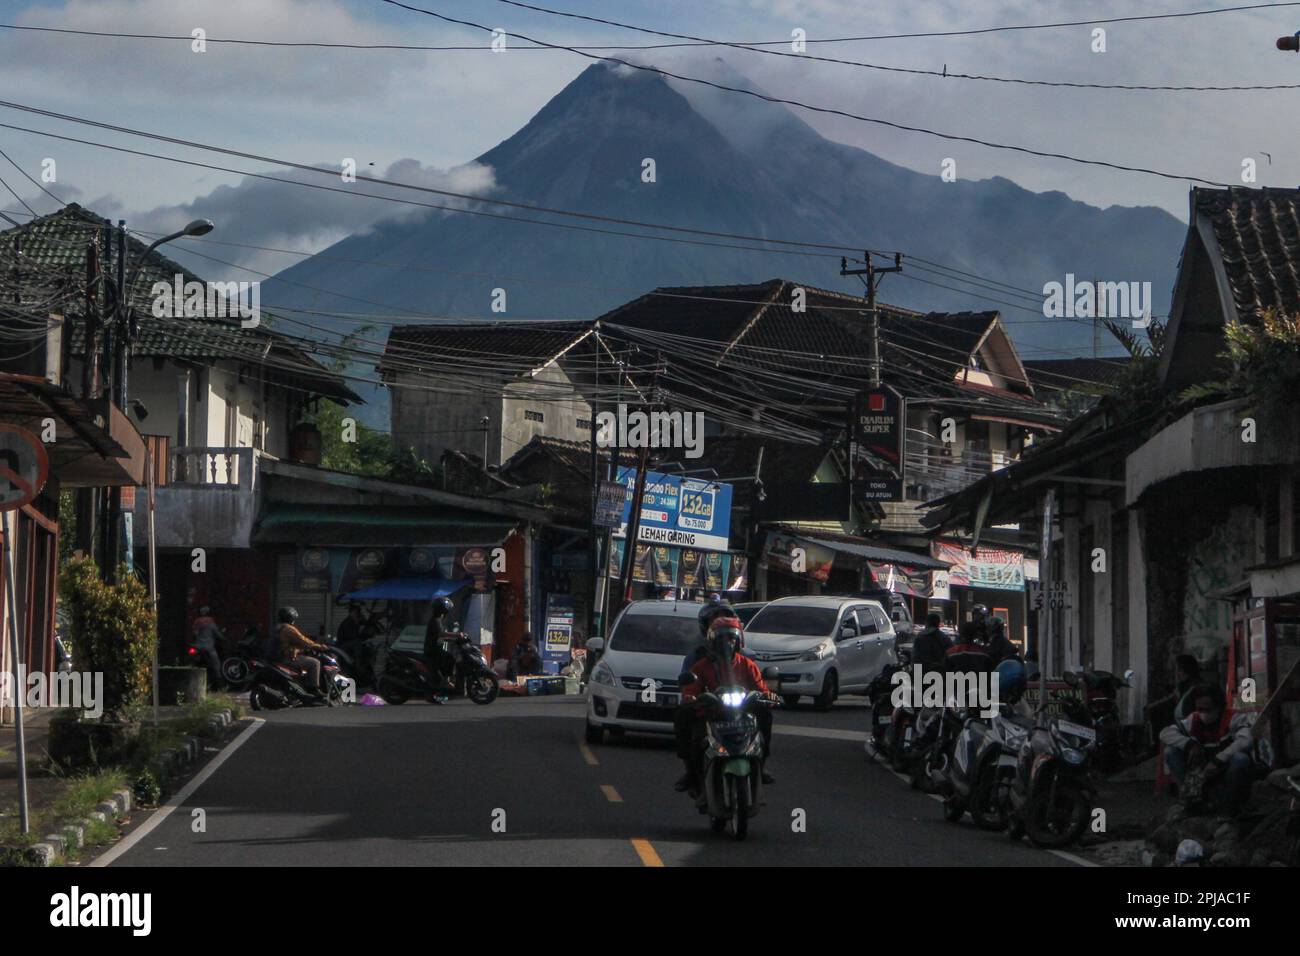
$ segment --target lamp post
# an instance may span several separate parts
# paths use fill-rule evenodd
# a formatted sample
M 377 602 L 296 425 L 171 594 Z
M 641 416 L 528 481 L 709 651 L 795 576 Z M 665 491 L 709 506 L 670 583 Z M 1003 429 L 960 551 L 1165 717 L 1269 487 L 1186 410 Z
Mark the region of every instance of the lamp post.
M 213 230 L 212 220 L 196 219 L 180 229 L 150 243 L 125 278 L 121 274 L 126 271 L 126 221 L 117 221 L 117 277 L 113 309 L 116 328 L 117 354 L 113 356 L 113 404 L 125 411 L 130 398 L 127 368 L 130 364 L 131 347 L 135 339 L 131 293 L 149 256 L 158 246 L 189 235 L 206 235 Z M 118 547 L 117 529 L 122 517 L 122 489 L 114 488 L 109 491 L 109 540 L 113 542 L 112 548 L 104 548 L 104 580 L 113 580 L 117 575 Z

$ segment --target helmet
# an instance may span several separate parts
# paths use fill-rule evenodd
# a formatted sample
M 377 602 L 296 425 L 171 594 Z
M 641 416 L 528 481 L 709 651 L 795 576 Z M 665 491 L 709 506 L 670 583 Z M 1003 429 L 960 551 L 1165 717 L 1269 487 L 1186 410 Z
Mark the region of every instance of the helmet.
M 971 618 L 975 621 L 982 621 L 988 617 L 988 607 L 982 604 L 975 604 L 971 610 Z
M 455 608 L 453 603 L 448 597 L 439 597 L 432 602 L 432 613 L 435 618 L 439 618 L 451 612 Z
M 277 615 L 278 620 L 282 623 L 292 624 L 298 619 L 299 615 L 296 609 L 290 606 L 279 608 Z
M 721 595 L 717 592 L 710 592 L 707 597 L 706 601 L 710 604 L 716 604 L 721 603 Z
M 1027 672 L 1024 664 L 1016 659 L 1008 659 L 998 664 L 995 670 L 995 680 L 999 699 L 1009 703 L 1015 703 L 1023 694 L 1027 685 Z
M 722 617 L 737 618 L 736 612 L 728 605 L 720 601 L 705 604 L 698 613 L 698 619 L 701 636 L 707 638 L 710 625 L 715 618 Z
M 729 661 L 743 646 L 743 626 L 736 616 L 720 616 L 714 618 L 709 625 L 707 640 L 710 655 L 718 660 Z

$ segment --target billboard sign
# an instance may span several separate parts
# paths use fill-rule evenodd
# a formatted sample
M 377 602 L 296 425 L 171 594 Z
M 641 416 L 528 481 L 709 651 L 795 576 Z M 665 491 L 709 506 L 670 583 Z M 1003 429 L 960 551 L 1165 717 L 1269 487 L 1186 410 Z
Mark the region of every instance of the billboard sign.
M 850 438 L 849 461 L 853 500 L 858 502 L 902 501 L 905 472 L 904 445 L 906 423 L 905 404 L 901 394 L 891 387 L 884 385 L 857 393 L 849 404 L 849 432 Z
M 637 541 L 655 546 L 674 546 L 705 551 L 726 551 L 728 547 L 733 487 L 729 484 L 647 471 Z M 618 480 L 627 490 L 621 521 L 613 535 L 625 538 L 630 520 L 637 472 L 631 467 L 619 468 Z

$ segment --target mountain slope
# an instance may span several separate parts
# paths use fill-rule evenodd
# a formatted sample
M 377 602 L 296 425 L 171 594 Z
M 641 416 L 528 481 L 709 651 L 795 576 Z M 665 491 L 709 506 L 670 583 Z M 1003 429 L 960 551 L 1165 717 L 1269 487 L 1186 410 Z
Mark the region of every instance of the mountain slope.
M 977 298 L 980 294 L 1038 310 L 1042 301 L 993 290 L 950 291 L 922 282 L 955 283 L 926 270 L 926 259 L 1032 291 L 1072 273 L 1080 280 L 1151 281 L 1157 315 L 1166 312 L 1185 226 L 1158 208 L 1095 208 L 1058 193 L 1032 193 L 1004 179 L 952 183 L 894 165 L 863 150 L 826 140 L 785 108 L 733 94 L 687 90 L 688 97 L 656 75 L 594 65 L 553 98 L 524 128 L 477 159 L 493 168 L 500 198 L 597 214 L 733 233 L 900 250 L 918 260 L 882 284 L 881 300 L 926 310 L 1002 309 L 1011 326 L 1028 357 L 1050 350 L 1092 349 L 1093 331 L 1085 324 L 1046 323 L 1040 315 Z M 531 214 L 484 206 L 515 221 L 441 212 L 381 225 L 326 249 L 326 256 L 397 264 L 395 269 L 309 258 L 262 285 L 264 304 L 349 312 L 409 310 L 421 314 L 491 317 L 492 289 L 505 288 L 509 318 L 591 318 L 656 286 L 751 282 L 779 275 L 827 288 L 855 289 L 839 275 L 838 256 L 780 255 L 607 235 L 599 230 L 629 229 L 617 224 L 561 220 L 579 229 L 557 229 L 526 223 Z M 656 162 L 656 183 L 640 180 L 645 157 Z M 387 310 L 360 304 L 358 298 L 386 305 Z

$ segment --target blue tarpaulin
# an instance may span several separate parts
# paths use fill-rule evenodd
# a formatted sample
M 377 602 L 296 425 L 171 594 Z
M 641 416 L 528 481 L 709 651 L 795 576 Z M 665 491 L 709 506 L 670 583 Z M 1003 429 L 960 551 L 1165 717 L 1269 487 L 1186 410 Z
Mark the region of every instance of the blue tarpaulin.
M 369 587 L 345 595 L 346 600 L 394 600 L 431 601 L 437 598 L 449 595 L 473 583 L 472 579 L 452 580 L 428 577 L 397 577 L 381 581 Z

